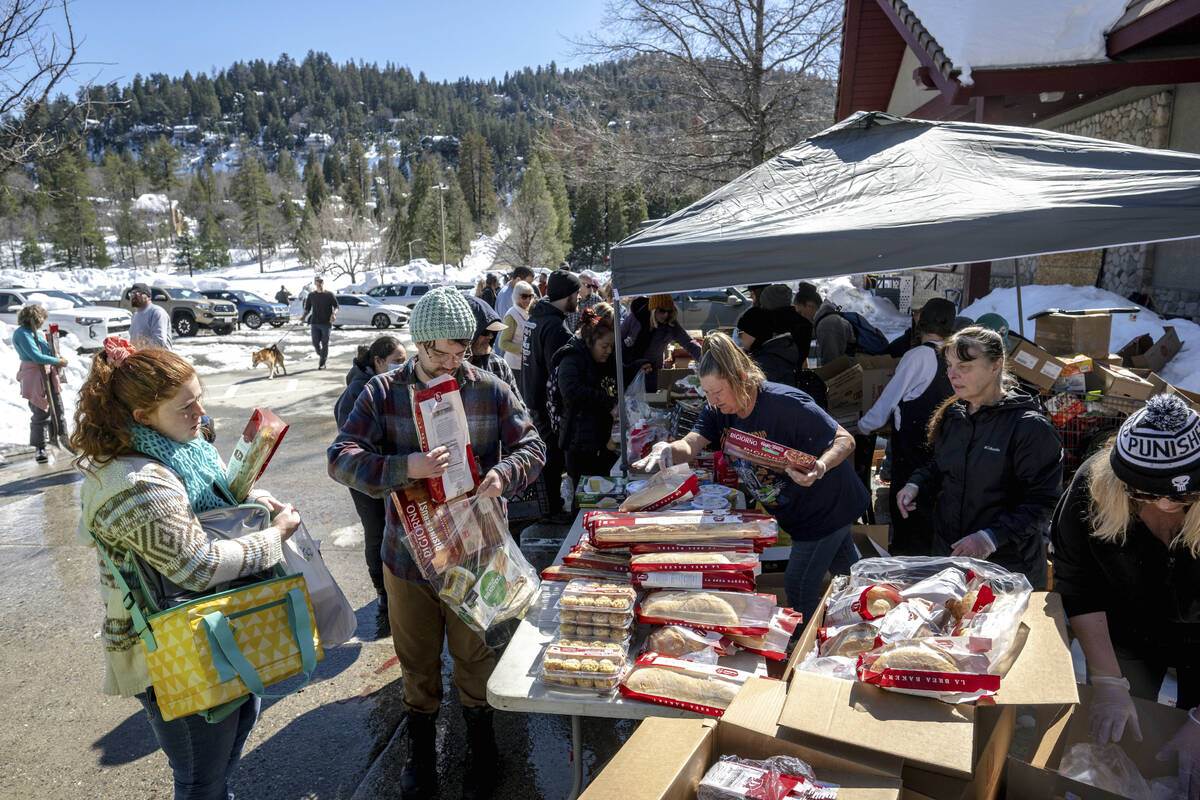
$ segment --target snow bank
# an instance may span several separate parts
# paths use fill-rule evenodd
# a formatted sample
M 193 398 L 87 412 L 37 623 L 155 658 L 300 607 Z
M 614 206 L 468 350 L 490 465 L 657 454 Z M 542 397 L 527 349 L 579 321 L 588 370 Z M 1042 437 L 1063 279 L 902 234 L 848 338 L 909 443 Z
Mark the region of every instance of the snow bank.
M 1135 315 L 1114 315 L 1110 343 L 1110 352 L 1115 352 L 1137 336 L 1148 333 L 1156 339 L 1163 335 L 1163 325 L 1173 326 L 1183 344 L 1182 349 L 1162 370 L 1161 377 L 1180 388 L 1200 392 L 1200 326 L 1186 319 L 1164 320 L 1153 312 L 1144 309 Z M 1022 304 L 1025 318 L 1038 311 L 1053 308 L 1080 310 L 1092 308 L 1129 307 L 1134 304 L 1119 295 L 1097 288 L 1066 285 L 1033 285 L 1022 288 Z M 1016 289 L 996 289 L 961 312 L 974 319 L 988 312 L 998 313 L 1008 321 L 1011 329 L 1018 332 Z M 1025 321 L 1026 338 L 1034 338 L 1036 330 L 1035 322 Z
M 1003 2 L 964 2 L 960 0 L 907 0 L 908 7 L 932 35 L 955 66 L 962 70 L 960 82 L 971 85 L 971 69 L 1101 61 L 1107 60 L 1105 34 L 1124 14 L 1129 0 L 1072 0 L 1068 2 L 1047 2 L 1043 0 L 1007 0 Z
M 853 311 L 861 314 L 891 340 L 905 332 L 911 325 L 910 315 L 901 313 L 888 299 L 878 297 L 856 284 L 862 279 L 852 276 L 839 276 L 811 281 L 818 289 L 822 297 L 841 307 L 842 311 Z
M 147 193 L 139 196 L 133 204 L 133 209 L 137 211 L 156 213 L 167 213 L 170 206 L 167 195 L 163 194 L 151 194 Z

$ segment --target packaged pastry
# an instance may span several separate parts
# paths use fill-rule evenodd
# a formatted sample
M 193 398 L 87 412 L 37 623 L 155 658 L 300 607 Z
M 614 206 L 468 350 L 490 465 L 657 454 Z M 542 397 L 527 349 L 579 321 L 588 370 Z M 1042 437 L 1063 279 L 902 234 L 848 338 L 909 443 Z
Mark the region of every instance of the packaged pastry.
M 570 551 L 563 556 L 563 565 L 575 566 L 602 572 L 608 572 L 628 579 L 630 572 L 630 559 L 628 555 L 594 550 L 590 545 L 582 544 L 573 546 Z
M 707 551 L 670 551 L 638 553 L 631 557 L 630 565 L 634 584 L 644 588 L 708 589 L 750 592 L 756 589 L 756 577 L 762 571 L 758 555 L 752 552 Z
M 871 620 L 882 616 L 903 601 L 899 589 L 892 584 L 873 584 L 865 587 L 851 586 L 831 596 L 826 605 L 824 621 L 828 626 L 839 626 L 863 620 Z
M 695 474 L 687 464 L 678 464 L 667 468 L 655 474 L 635 491 L 631 490 L 619 507 L 621 511 L 654 511 L 690 501 L 699 494 L 699 483 Z
M 559 636 L 566 639 L 594 641 L 596 640 L 628 644 L 632 636 L 633 619 L 626 620 L 621 624 L 614 625 L 600 624 L 593 624 L 589 622 L 567 622 L 559 619 Z M 621 622 L 616 617 L 606 621 Z
M 560 607 L 565 610 L 594 611 L 609 613 L 631 614 L 636 603 L 637 593 L 630 583 L 612 581 L 576 580 L 568 583 L 564 589 L 560 601 Z
M 696 800 L 836 800 L 839 787 L 835 784 L 819 781 L 810 766 L 800 759 L 788 756 L 775 756 L 762 760 L 753 760 L 727 755 L 719 758 L 704 775 L 697 788 Z
M 662 655 L 692 661 L 715 664 L 720 656 L 732 653 L 737 648 L 730 648 L 727 639 L 718 633 L 703 631 L 699 631 L 681 626 L 670 625 L 656 628 L 648 635 L 644 647 L 644 652 L 653 652 Z
M 877 628 L 869 622 L 864 621 L 841 626 L 821 627 L 817 633 L 817 654 L 822 657 L 835 656 L 849 658 L 853 658 L 876 647 L 878 634 Z
M 754 593 L 758 587 L 754 571 L 734 572 L 729 571 L 699 572 L 648 571 L 638 570 L 631 574 L 632 583 L 642 589 L 688 589 Z
M 862 654 L 858 658 L 857 675 L 859 680 L 902 693 L 938 698 L 950 702 L 967 702 L 994 695 L 1000 686 L 1001 676 L 988 673 L 989 663 L 986 654 L 971 652 L 963 639 L 952 637 L 926 637 L 920 639 L 896 641 Z
M 260 408 L 253 411 L 241 436 L 236 442 L 226 468 L 226 480 L 235 501 L 242 504 L 265 469 L 289 428 L 270 409 Z
M 772 660 L 785 660 L 788 656 L 788 648 L 795 632 L 802 624 L 802 614 L 789 608 L 777 608 L 770 620 L 767 633 L 760 635 L 730 635 L 726 638 L 738 648 L 761 655 Z
M 741 458 L 756 464 L 780 471 L 790 468 L 803 473 L 811 472 L 816 466 L 817 457 L 758 436 L 735 429 L 728 429 L 725 435 L 722 450 L 728 456 Z
M 628 549 L 631 556 L 643 555 L 651 553 L 724 552 L 732 552 L 742 554 L 759 553 L 752 541 L 745 539 L 713 539 L 697 542 L 645 542 L 632 544 Z M 614 552 L 607 549 L 605 552 Z
M 559 648 L 551 646 L 543 658 L 540 673 L 541 680 L 548 688 L 556 690 L 565 689 L 603 694 L 611 693 L 617 686 L 624 664 L 623 653 L 619 660 L 613 657 L 611 651 L 594 648 Z
M 601 580 L 607 580 L 617 577 L 616 573 L 568 565 L 552 565 L 542 570 L 541 577 L 542 581 L 561 582 L 567 582 L 578 579 Z
M 631 513 L 594 511 L 584 514 L 584 525 L 589 530 L 592 544 L 598 548 L 623 547 L 646 542 L 693 542 L 712 539 L 746 539 L 755 542 L 755 547 L 773 544 L 777 539 L 777 523 L 770 514 L 751 512 L 721 513 L 681 510 L 677 511 Z
M 471 446 L 466 414 L 457 382 L 452 376 L 446 375 L 432 381 L 424 388 L 418 389 L 415 384 L 409 384 L 414 420 L 421 448 L 425 453 L 444 446 L 450 454 L 450 465 L 441 475 L 425 479 L 434 502 L 439 503 L 473 492 L 479 480 L 477 465 Z
M 721 716 L 750 674 L 720 666 L 696 663 L 654 654 L 646 654 L 639 657 L 620 683 L 620 691 L 623 696 L 688 710 L 715 717 Z
M 638 608 L 638 621 L 659 625 L 675 624 L 728 634 L 747 635 L 765 635 L 778 608 L 773 595 L 716 591 L 660 590 L 649 593 Z

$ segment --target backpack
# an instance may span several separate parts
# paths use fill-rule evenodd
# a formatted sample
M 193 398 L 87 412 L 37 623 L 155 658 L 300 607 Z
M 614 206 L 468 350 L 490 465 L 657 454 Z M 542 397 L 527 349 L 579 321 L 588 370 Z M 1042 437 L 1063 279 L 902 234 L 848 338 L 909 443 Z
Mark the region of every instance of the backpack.
M 840 316 L 850 322 L 854 332 L 856 350 L 872 355 L 880 355 L 885 353 L 889 343 L 886 337 L 864 317 L 856 312 L 839 311 Z

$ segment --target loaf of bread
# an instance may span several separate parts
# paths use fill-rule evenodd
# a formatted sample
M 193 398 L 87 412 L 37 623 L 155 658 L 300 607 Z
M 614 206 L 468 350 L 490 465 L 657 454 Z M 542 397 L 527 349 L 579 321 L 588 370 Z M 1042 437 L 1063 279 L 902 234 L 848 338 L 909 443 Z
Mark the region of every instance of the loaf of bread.
M 733 627 L 739 624 L 740 619 L 738 610 L 734 607 L 737 598 L 728 598 L 711 593 L 699 591 L 665 591 L 650 596 L 642 604 L 640 613 L 647 618 L 668 619 L 701 620 L 713 624 Z
M 961 671 L 957 663 L 950 655 L 917 641 L 902 641 L 887 646 L 880 651 L 872 666 L 872 670 L 879 671 L 887 669 L 911 670 L 956 673 Z
M 731 703 L 739 688 L 738 684 L 706 676 L 697 676 L 674 669 L 649 666 L 645 667 L 635 667 L 623 684 L 636 693 L 664 699 L 723 709 Z

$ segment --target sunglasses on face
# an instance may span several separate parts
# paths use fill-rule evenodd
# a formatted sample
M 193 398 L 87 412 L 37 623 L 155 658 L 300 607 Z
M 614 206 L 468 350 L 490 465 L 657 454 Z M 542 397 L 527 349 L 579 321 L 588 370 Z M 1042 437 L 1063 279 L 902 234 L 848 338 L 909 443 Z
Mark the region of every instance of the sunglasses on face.
M 1137 502 L 1152 503 L 1163 499 L 1182 504 L 1193 504 L 1200 501 L 1200 491 L 1195 491 L 1177 494 L 1160 494 L 1134 489 L 1127 485 L 1123 485 L 1124 490 L 1128 497 Z
M 520 295 L 520 298 L 525 299 L 534 297 L 534 293 L 524 293 Z

